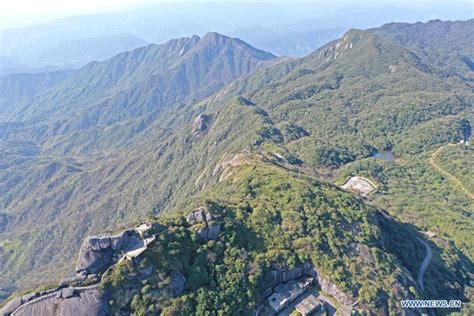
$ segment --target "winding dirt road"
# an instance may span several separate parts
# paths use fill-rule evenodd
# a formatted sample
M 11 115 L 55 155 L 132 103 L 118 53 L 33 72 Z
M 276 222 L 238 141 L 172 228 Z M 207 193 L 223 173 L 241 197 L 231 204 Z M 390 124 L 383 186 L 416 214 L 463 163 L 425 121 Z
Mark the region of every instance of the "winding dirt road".
M 447 171 L 438 165 L 435 160 L 437 156 L 444 148 L 457 146 L 454 144 L 448 144 L 440 147 L 431 154 L 428 163 L 434 168 L 442 175 L 450 180 L 460 188 L 470 199 L 474 199 L 474 194 L 469 191 L 469 190 L 465 188 L 462 182 Z
M 432 256 L 432 251 L 428 244 L 423 241 L 422 239 L 417 237 L 420 242 L 424 245 L 426 250 L 426 254 L 421 266 L 420 265 L 419 271 L 417 277 L 417 282 L 422 292 L 423 291 L 424 291 L 423 281 L 423 277 L 427 267 L 429 264 L 431 260 Z

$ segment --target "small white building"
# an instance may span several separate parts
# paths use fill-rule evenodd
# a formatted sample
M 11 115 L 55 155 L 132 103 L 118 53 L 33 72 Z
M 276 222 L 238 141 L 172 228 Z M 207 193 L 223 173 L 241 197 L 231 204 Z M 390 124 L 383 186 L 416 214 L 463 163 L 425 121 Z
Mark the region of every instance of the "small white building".
M 324 303 L 316 297 L 315 296 L 311 294 L 311 295 L 307 297 L 295 306 L 295 308 L 302 316 L 306 316 L 320 311 L 321 315 L 324 311 Z
M 303 278 L 298 281 L 292 280 L 285 283 L 282 283 L 276 286 L 272 295 L 267 298 L 269 304 L 272 309 L 277 313 L 287 306 L 291 302 L 301 295 L 307 288 L 311 286 L 313 279 L 311 278 Z

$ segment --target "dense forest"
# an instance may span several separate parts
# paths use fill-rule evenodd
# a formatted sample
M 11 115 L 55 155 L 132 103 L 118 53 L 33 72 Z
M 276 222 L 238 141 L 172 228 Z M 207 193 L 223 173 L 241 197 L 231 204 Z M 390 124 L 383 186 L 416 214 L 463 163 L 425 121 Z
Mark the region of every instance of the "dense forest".
M 360 312 L 400 313 L 400 298 L 460 299 L 468 305 L 474 294 L 471 277 L 474 271 L 472 153 L 470 146 L 474 99 L 470 51 L 464 46 L 474 40 L 473 21 L 445 22 L 437 20 L 426 23 L 390 24 L 373 30 L 351 30 L 302 59 L 279 58 L 236 39 L 213 33 L 152 45 L 89 64 L 79 70 L 58 75 L 28 77 L 34 96 L 19 90 L 0 96 L 0 287 L 5 298 L 15 289 L 29 287 L 69 275 L 84 236 L 117 230 L 147 219 L 152 223 L 156 238 L 138 262 L 122 261 L 104 276 L 100 287 L 110 292 L 109 305 L 113 313 L 156 314 L 247 314 L 259 307 L 269 286 L 268 274 L 276 268 L 288 271 L 308 263 L 340 291 L 358 300 Z M 185 217 L 197 207 L 204 207 L 221 229 L 218 239 L 206 240 L 198 239 L 199 225 L 190 224 Z M 364 197 L 339 187 L 356 174 L 376 183 L 376 191 Z M 426 250 L 421 240 L 434 252 L 426 272 L 423 292 L 415 280 Z M 0 80 L 0 85 L 16 87 L 17 78 Z M 378 159 L 378 152 L 389 152 L 393 159 Z M 175 289 L 176 279 L 185 279 L 183 288 Z M 151 275 L 144 279 L 142 270 L 152 269 Z

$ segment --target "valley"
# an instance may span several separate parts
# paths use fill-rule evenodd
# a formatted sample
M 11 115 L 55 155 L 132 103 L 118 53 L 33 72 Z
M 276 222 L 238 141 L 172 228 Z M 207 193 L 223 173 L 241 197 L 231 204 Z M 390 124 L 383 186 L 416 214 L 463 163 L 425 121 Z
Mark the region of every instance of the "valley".
M 474 265 L 472 170 L 473 150 L 460 148 L 473 120 L 474 88 L 468 60 L 474 58 L 464 44 L 474 38 L 474 20 L 452 22 L 436 20 L 425 23 L 393 23 L 369 30 L 353 29 L 302 58 L 278 57 L 235 38 L 213 32 L 134 49 L 72 71 L 43 74 L 8 75 L 0 78 L 0 288 L 4 299 L 14 292 L 73 277 L 77 256 L 84 253 L 83 242 L 88 236 L 107 235 L 147 222 L 154 238 L 133 257 L 98 266 L 97 289 L 103 290 L 105 308 L 112 314 L 204 314 L 211 310 L 221 314 L 248 314 L 262 307 L 275 285 L 309 275 L 320 290 L 330 293 L 339 305 L 353 305 L 356 312 L 385 315 L 402 313 L 400 299 L 461 299 L 469 307 L 474 294 L 471 282 Z M 67 310 L 69 297 L 57 297 Z M 72 295 L 75 301 L 90 289 Z M 422 235 L 422 231 L 434 232 L 430 239 Z M 115 250 L 99 260 L 116 256 Z

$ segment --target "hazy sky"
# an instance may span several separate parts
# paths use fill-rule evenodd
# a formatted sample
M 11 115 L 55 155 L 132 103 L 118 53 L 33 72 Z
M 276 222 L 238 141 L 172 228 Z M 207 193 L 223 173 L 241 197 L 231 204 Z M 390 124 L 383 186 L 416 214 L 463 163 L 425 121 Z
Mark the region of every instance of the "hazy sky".
M 34 24 L 48 21 L 54 19 L 70 16 L 103 12 L 141 7 L 155 4 L 179 2 L 229 2 L 229 0 L 181 0 L 177 1 L 163 0 L 0 0 L 0 28 L 4 28 Z M 379 6 L 384 4 L 391 5 L 407 5 L 405 6 L 448 4 L 453 2 L 466 4 L 471 7 L 472 12 L 474 16 L 474 0 L 371 0 L 305 0 L 299 2 L 308 2 L 319 3 L 324 6 L 336 4 L 367 6 L 365 5 L 375 4 Z M 236 0 L 232 2 L 294 2 L 290 0 Z
M 68 16 L 110 11 L 130 8 L 145 3 L 158 3 L 162 1 L 138 0 L 0 0 L 0 19 L 2 27 L 25 25 L 37 23 Z

